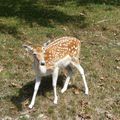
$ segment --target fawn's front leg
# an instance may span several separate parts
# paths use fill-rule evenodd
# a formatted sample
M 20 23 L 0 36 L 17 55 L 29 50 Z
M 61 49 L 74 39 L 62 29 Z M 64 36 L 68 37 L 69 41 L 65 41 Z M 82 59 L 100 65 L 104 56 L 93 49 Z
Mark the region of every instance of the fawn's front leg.
M 56 66 L 53 72 L 52 79 L 53 80 L 52 83 L 54 91 L 54 104 L 57 104 L 58 97 L 57 96 L 56 87 L 58 76 L 59 68 L 57 67 Z
M 35 82 L 34 91 L 31 103 L 30 102 L 29 108 L 32 108 L 33 107 L 35 103 L 35 99 L 39 88 L 41 82 L 41 78 L 38 76 L 37 75 Z

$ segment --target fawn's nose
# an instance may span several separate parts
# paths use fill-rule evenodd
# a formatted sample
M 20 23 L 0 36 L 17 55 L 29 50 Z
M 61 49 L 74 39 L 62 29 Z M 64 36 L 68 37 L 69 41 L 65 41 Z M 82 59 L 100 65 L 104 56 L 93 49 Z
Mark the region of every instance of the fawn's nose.
M 43 61 L 40 63 L 42 67 L 43 66 L 45 65 L 45 61 Z

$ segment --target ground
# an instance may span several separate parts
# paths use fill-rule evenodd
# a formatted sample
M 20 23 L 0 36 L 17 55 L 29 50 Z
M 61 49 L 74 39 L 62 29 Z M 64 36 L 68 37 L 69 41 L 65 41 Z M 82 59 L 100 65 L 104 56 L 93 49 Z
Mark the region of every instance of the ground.
M 81 120 L 85 119 L 96 120 L 120 120 L 120 7 L 119 0 L 111 0 L 108 2 L 104 0 L 100 2 L 96 0 L 92 0 L 87 2 L 80 0 L 62 0 L 57 2 L 54 0 L 47 1 L 35 0 L 1 0 L 0 3 L 0 120 L 61 120 Z M 74 70 L 74 74 L 71 80 L 68 90 L 63 94 L 60 93 L 61 88 L 62 88 L 65 76 L 61 75 L 59 77 L 57 89 L 59 98 L 58 105 L 53 105 L 53 91 L 51 81 L 51 77 L 43 78 L 42 83 L 37 96 L 35 105 L 33 109 L 29 110 L 28 105 L 30 102 L 33 92 L 34 83 L 34 79 L 35 75 L 32 69 L 32 64 L 33 60 L 31 56 L 28 55 L 22 47 L 23 44 L 38 45 L 43 44 L 47 41 L 64 36 L 73 36 L 81 40 L 82 45 L 81 50 L 80 58 L 81 64 L 84 68 L 87 81 L 89 89 L 89 95 L 84 95 L 84 88 L 83 83 L 78 71 Z

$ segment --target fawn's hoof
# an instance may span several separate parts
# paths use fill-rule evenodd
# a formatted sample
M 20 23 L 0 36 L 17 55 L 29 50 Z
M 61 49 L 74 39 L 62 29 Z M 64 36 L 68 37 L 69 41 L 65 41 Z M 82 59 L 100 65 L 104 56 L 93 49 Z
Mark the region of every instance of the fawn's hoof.
M 57 98 L 53 100 L 55 101 L 52 103 L 57 104 Z
M 85 94 L 88 95 L 88 90 L 87 91 L 86 89 Z
M 61 93 L 64 93 L 66 90 L 67 89 L 63 89 L 62 88 Z
M 33 107 L 33 105 L 31 104 L 28 106 L 31 110 Z

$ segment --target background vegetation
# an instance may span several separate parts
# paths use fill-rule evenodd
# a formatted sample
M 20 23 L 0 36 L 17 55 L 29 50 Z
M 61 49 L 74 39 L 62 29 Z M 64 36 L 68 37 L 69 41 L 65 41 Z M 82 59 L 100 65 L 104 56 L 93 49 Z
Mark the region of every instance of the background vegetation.
M 10 119 L 17 120 L 41 120 L 78 120 L 82 119 L 101 120 L 116 120 L 120 119 L 120 50 L 120 0 L 0 0 L 0 120 L 12 120 Z M 89 95 L 85 97 L 84 91 L 83 84 L 79 74 L 75 69 L 75 74 L 71 80 L 71 84 L 68 89 L 66 93 L 62 94 L 60 93 L 65 77 L 61 75 L 58 82 L 58 88 L 59 102 L 57 106 L 53 105 L 53 92 L 51 82 L 51 77 L 43 78 L 43 80 L 37 97 L 35 106 L 31 111 L 27 107 L 30 102 L 31 97 L 33 92 L 34 80 L 34 73 L 32 70 L 32 57 L 28 56 L 22 47 L 23 44 L 28 44 L 37 45 L 42 44 L 47 41 L 51 39 L 52 40 L 56 38 L 62 37 L 63 36 L 72 36 L 76 37 L 82 41 L 81 56 L 81 65 L 84 67 L 89 88 Z

